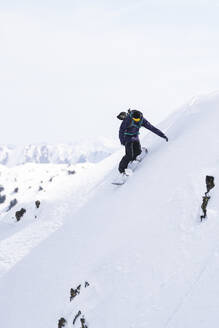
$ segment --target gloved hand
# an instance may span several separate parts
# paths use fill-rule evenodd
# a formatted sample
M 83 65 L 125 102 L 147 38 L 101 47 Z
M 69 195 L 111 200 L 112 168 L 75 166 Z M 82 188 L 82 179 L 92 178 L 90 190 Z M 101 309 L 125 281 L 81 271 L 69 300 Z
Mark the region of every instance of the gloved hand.
M 168 137 L 166 135 L 164 138 L 166 141 L 167 143 L 168 141 Z

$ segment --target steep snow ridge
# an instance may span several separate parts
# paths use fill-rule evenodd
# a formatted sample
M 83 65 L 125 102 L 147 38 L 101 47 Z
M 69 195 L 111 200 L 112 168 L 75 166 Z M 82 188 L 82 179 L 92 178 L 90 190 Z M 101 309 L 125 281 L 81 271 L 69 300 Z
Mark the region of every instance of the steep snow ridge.
M 186 105 L 163 122 L 160 127 L 169 137 L 169 144 L 151 133 L 145 137 L 142 143 L 149 148 L 149 155 L 124 186 L 117 188 L 110 183 L 116 172 L 116 164 L 122 152 L 118 153 L 100 163 L 104 174 L 98 171 L 99 182 L 93 185 L 92 193 L 82 207 L 72 214 L 72 198 L 66 199 L 64 215 L 68 215 L 68 220 L 54 233 L 36 247 L 0 279 L 0 305 L 1 323 L 3 327 L 15 327 L 48 328 L 58 327 L 58 319 L 64 317 L 67 321 L 66 327 L 81 327 L 80 317 L 72 324 L 79 310 L 84 315 L 88 328 L 106 328 L 119 327 L 142 328 L 148 327 L 157 328 L 195 328 L 215 327 L 219 319 L 218 309 L 219 297 L 218 283 L 219 225 L 218 191 L 219 161 L 218 145 L 219 141 L 218 123 L 219 117 L 219 95 L 215 94 Z M 208 219 L 200 223 L 200 207 L 205 188 L 205 175 L 214 175 L 216 184 L 208 208 Z M 75 288 L 82 283 L 81 292 L 70 302 L 70 289 Z M 84 288 L 84 281 L 89 281 L 90 287 Z
M 75 143 L 69 144 L 60 144 L 54 145 L 42 144 L 36 145 L 32 144 L 25 146 L 0 146 L 0 164 L 9 166 L 9 167 L 25 163 L 42 163 L 65 164 L 74 164 L 78 162 L 87 162 L 96 163 L 102 160 L 111 155 L 114 151 L 118 149 L 118 145 L 113 141 L 103 138 L 98 139 L 100 140 L 92 140 L 87 141 L 83 141 Z

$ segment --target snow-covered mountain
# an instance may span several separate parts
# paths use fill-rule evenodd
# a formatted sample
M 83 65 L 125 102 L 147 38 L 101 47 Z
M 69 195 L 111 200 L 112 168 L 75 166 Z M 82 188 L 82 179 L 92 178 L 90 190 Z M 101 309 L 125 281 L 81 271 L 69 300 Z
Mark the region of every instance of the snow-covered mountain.
M 194 100 L 170 116 L 159 126 L 169 138 L 169 143 L 149 132 L 141 143 L 149 148 L 149 154 L 123 187 L 112 186 L 111 182 L 117 173 L 118 162 L 123 153 L 123 148 L 97 164 L 78 164 L 74 166 L 48 164 L 44 165 L 28 164 L 13 168 L 1 167 L 2 195 L 7 195 L 6 199 L 1 206 L 0 233 L 0 314 L 1 326 L 5 328 L 51 328 L 55 327 L 96 328 L 118 328 L 122 327 L 137 328 L 203 328 L 216 327 L 219 321 L 219 267 L 218 263 L 219 245 L 219 204 L 218 200 L 219 154 L 217 146 L 219 142 L 219 93 Z M 210 192 L 207 207 L 207 218 L 201 221 L 201 206 L 206 190 L 206 175 L 214 177 L 215 186 Z M 17 203 L 8 211 L 9 203 L 4 203 L 14 199 L 16 194 Z
M 104 138 L 98 140 L 93 140 L 80 142 L 69 144 L 59 144 L 55 145 L 43 144 L 32 144 L 24 146 L 0 145 L 0 164 L 10 166 L 14 166 L 19 164 L 30 163 L 42 163 L 65 164 L 71 164 L 87 162 L 96 163 L 111 155 L 114 151 L 118 149 L 118 143 Z

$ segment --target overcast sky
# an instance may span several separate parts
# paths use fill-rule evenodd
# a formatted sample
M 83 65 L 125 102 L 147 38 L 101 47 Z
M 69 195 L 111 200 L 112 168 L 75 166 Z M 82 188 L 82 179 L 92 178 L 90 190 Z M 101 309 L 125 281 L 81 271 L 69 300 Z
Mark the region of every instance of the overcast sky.
M 79 0 L 46 0 L 24 1 L 2 0 L 0 4 L 0 93 L 1 125 L 0 144 L 10 143 L 15 144 L 38 142 L 70 142 L 82 137 L 116 136 L 119 122 L 114 115 L 130 107 L 142 110 L 151 123 L 157 123 L 164 118 L 172 111 L 195 95 L 219 90 L 219 1 L 213 0 L 178 0 L 153 0 L 149 1 L 139 0 Z

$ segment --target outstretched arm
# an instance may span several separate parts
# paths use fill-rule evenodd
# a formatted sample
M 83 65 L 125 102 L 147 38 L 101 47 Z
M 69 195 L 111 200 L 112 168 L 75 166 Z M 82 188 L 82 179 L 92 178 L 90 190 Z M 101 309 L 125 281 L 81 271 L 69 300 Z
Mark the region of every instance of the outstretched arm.
M 143 117 L 143 121 L 142 126 L 143 126 L 147 129 L 151 131 L 159 136 L 163 138 L 167 141 L 168 141 L 168 139 L 164 133 L 155 127 L 151 124 L 144 118 Z

